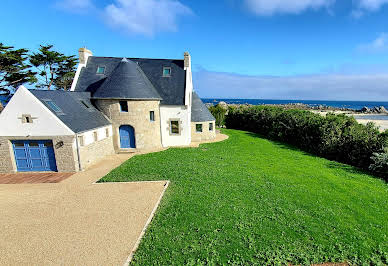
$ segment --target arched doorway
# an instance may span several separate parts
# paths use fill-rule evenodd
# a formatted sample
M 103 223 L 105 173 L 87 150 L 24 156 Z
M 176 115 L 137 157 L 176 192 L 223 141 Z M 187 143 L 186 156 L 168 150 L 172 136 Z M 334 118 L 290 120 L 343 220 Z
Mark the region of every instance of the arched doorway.
M 133 127 L 129 125 L 123 125 L 119 127 L 120 143 L 120 148 L 136 148 L 135 137 L 135 131 Z

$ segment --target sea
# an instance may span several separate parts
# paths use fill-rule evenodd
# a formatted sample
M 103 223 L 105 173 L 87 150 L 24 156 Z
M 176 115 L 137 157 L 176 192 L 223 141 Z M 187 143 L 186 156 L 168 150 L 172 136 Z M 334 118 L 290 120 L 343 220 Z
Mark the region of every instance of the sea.
M 355 110 L 359 110 L 365 107 L 371 108 L 375 107 L 384 106 L 388 111 L 388 102 L 366 101 L 336 101 L 314 100 L 282 100 L 260 99 L 232 99 L 210 98 L 202 98 L 203 103 L 209 103 L 216 104 L 222 101 L 228 104 L 249 104 L 253 105 L 274 104 L 293 104 L 300 103 L 308 105 L 313 107 L 316 106 L 329 106 L 339 108 L 346 108 Z
M 359 110 L 365 107 L 371 108 L 383 106 L 388 110 L 388 102 L 366 101 L 336 101 L 314 100 L 282 100 L 260 99 L 232 99 L 210 98 L 202 98 L 203 103 L 210 103 L 215 105 L 222 101 L 228 104 L 249 104 L 253 105 L 274 104 L 293 104 L 300 103 L 308 105 L 313 107 L 316 106 L 328 106 L 338 108 L 344 108 L 356 110 Z M 371 114 L 370 115 L 354 116 L 358 119 L 375 120 L 388 120 L 388 115 L 375 115 Z

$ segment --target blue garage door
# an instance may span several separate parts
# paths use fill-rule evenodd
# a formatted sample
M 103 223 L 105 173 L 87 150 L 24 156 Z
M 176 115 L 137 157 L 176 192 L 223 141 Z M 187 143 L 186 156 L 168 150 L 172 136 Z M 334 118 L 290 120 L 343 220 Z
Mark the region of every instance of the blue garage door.
M 19 140 L 15 141 L 12 141 L 17 169 L 19 171 L 57 171 L 55 156 L 53 145 L 51 140 Z
M 120 148 L 136 148 L 135 139 L 135 134 L 134 129 L 132 126 L 128 125 L 123 125 L 119 127 L 120 143 Z

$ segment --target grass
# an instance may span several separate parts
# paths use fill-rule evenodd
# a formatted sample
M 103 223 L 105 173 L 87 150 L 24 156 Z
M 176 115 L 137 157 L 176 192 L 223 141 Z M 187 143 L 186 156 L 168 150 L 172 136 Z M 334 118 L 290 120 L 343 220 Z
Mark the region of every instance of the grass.
M 135 156 L 107 175 L 100 182 L 114 181 L 171 180 L 171 183 L 152 222 L 147 231 L 134 258 L 133 265 L 180 265 L 223 264 L 243 265 L 250 264 L 304 264 L 330 262 L 348 262 L 352 264 L 388 264 L 388 190 L 385 182 L 351 167 L 307 154 L 294 148 L 264 139 L 252 133 L 233 130 L 223 130 L 231 137 L 223 142 L 202 145 L 198 148 L 173 148 L 162 152 Z

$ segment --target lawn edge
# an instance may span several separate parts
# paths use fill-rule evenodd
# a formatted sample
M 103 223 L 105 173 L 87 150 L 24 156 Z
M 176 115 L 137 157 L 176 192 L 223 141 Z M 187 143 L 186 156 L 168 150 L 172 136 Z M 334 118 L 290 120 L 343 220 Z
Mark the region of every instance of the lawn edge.
M 160 196 L 151 213 L 142 230 L 130 253 L 125 262 L 123 265 L 126 266 L 128 266 L 132 260 L 134 255 L 134 254 L 138 248 L 143 237 L 156 212 L 165 193 L 170 183 L 170 182 L 168 179 L 164 185 L 164 188 Z

